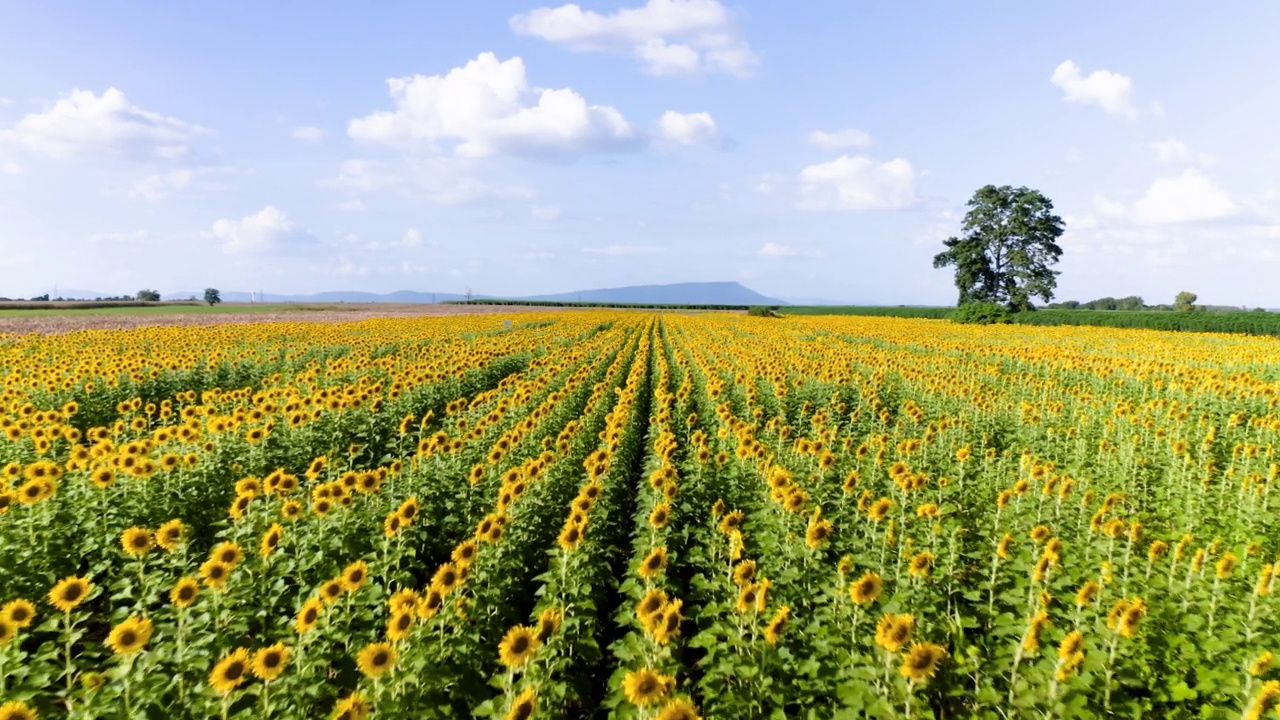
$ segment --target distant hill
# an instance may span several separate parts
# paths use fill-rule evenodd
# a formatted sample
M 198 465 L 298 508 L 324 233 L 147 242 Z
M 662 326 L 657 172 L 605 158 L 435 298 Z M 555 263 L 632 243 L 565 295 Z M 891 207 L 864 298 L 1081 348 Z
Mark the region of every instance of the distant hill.
M 536 300 L 560 302 L 576 302 L 633 304 L 695 304 L 718 305 L 785 305 L 783 301 L 762 295 L 736 282 L 702 282 L 659 285 L 647 285 L 577 291 L 575 292 L 517 298 L 521 300 Z

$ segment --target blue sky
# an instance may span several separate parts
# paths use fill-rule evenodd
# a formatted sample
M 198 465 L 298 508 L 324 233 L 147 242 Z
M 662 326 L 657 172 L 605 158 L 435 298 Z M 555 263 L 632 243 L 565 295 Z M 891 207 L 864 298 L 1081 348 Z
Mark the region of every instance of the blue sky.
M 492 0 L 482 3 L 261 3 L 175 4 L 31 2 L 6 4 L 0 39 L 0 296 L 26 296 L 58 287 L 124 293 L 151 286 L 165 292 L 216 288 L 291 293 L 339 289 L 531 294 L 646 283 L 734 279 L 770 296 L 847 302 L 948 303 L 956 296 L 948 273 L 931 268 L 930 258 L 958 228 L 969 195 L 984 183 L 1026 185 L 1045 191 L 1067 222 L 1059 299 L 1138 294 L 1159 303 L 1188 288 L 1210 303 L 1280 307 L 1273 279 L 1280 267 L 1280 57 L 1274 47 L 1280 7 L 1274 2 L 982 3 L 718 2 L 714 0 L 628 0 L 567 5 Z

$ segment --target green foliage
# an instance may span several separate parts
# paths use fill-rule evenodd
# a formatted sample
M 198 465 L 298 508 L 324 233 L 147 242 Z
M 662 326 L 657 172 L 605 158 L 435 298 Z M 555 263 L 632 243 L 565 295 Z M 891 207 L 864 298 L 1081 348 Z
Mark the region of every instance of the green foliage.
M 215 288 L 206 288 L 203 296 L 204 302 L 211 306 L 220 303 L 221 299 L 219 290 Z
M 827 315 L 848 315 L 886 317 L 948 319 L 954 311 L 954 307 L 908 306 L 900 305 L 898 306 L 786 306 L 779 309 L 781 315 L 802 315 L 806 316 Z
M 1028 313 L 1018 313 L 1013 316 L 1013 322 L 1020 324 L 1043 325 L 1081 325 L 1149 329 L 1153 330 L 1228 333 L 1280 336 L 1280 314 L 1251 311 L 1221 312 L 1121 312 L 1047 309 Z
M 779 317 L 776 308 L 765 306 L 749 306 L 747 313 L 748 315 L 754 317 Z
M 968 203 L 969 208 L 962 226 L 962 236 L 949 238 L 944 243 L 948 249 L 934 257 L 934 268 L 955 266 L 955 283 L 959 291 L 959 306 L 974 301 L 1002 303 L 1014 311 L 1030 310 L 1032 298 L 1038 297 L 1047 302 L 1052 299 L 1058 272 L 1051 269 L 1063 252 L 1056 242 L 1063 232 L 1063 219 L 1052 213 L 1053 203 L 1040 192 L 1024 187 L 997 186 L 989 185 L 978 190 Z
M 962 305 L 950 315 L 950 319 L 955 322 L 965 324 L 1004 324 L 1012 322 L 1012 314 L 1006 306 L 993 302 L 971 302 Z
M 1194 292 L 1182 291 L 1175 297 L 1175 309 L 1182 312 L 1189 312 L 1195 310 L 1195 303 L 1198 297 Z
M 143 302 L 156 302 L 160 301 L 161 297 L 159 292 L 151 289 L 142 289 L 136 295 L 136 300 Z

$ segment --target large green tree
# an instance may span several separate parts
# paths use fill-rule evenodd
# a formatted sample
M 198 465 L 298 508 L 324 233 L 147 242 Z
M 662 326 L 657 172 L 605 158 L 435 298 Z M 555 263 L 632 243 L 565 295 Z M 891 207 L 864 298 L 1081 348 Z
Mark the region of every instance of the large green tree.
M 1059 272 L 1051 269 L 1063 252 L 1056 242 L 1065 229 L 1062 219 L 1053 213 L 1053 203 L 1040 192 L 1024 187 L 988 185 L 976 191 L 969 201 L 960 236 L 947 239 L 944 243 L 947 249 L 934 257 L 934 268 L 954 266 L 960 305 L 975 302 L 1000 303 L 1015 311 L 1031 309 L 1031 298 L 1038 297 L 1047 302 L 1052 299 Z

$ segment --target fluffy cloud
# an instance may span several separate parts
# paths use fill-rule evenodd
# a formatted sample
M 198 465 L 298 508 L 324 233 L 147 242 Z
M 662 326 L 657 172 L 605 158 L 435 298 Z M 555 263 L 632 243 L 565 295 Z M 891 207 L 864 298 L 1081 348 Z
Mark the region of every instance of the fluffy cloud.
M 685 145 L 712 145 L 718 140 L 718 131 L 715 121 L 708 112 L 688 113 L 681 113 L 674 111 L 666 111 L 660 119 L 660 128 L 662 136 L 669 141 Z
M 1145 193 L 1130 205 L 1098 195 L 1094 196 L 1094 207 L 1099 214 L 1115 220 L 1125 220 L 1138 226 L 1157 226 L 1218 220 L 1239 214 L 1243 208 L 1226 191 L 1197 169 L 1189 168 L 1179 174 L 1155 179 Z
M 350 121 L 348 135 L 358 140 L 406 148 L 437 148 L 442 144 L 452 144 L 455 155 L 466 157 L 501 155 L 543 156 L 626 151 L 639 147 L 644 142 L 633 126 L 613 107 L 588 104 L 583 97 L 571 89 L 531 89 L 523 62 L 518 56 L 502 62 L 492 53 L 483 53 L 462 67 L 443 75 L 394 78 L 387 81 L 395 110 L 378 112 Z
M 1216 160 L 1212 155 L 1193 151 L 1182 141 L 1175 139 L 1170 139 L 1164 141 L 1152 143 L 1151 146 L 1160 162 L 1171 164 L 1191 164 L 1206 165 L 1211 164 Z
M 316 239 L 289 219 L 286 214 L 274 206 L 268 205 L 258 212 L 238 220 L 222 219 L 215 222 L 212 227 L 212 234 L 227 254 L 247 254 L 294 251 L 317 245 Z
M 721 72 L 739 75 L 748 75 L 758 61 L 750 47 L 737 33 L 728 10 L 717 0 L 650 0 L 642 7 L 622 9 L 605 16 L 572 3 L 553 8 L 540 8 L 512 17 L 509 24 L 516 34 L 532 36 L 581 52 L 608 52 L 632 55 L 640 61 L 647 72 L 656 75 L 691 74 L 701 72 Z
M 1138 224 L 1155 225 L 1212 220 L 1228 217 L 1237 213 L 1240 208 L 1227 192 L 1198 170 L 1188 168 L 1178 175 L 1159 178 L 1154 181 L 1144 196 L 1135 202 L 1131 210 L 1132 219 Z
M 799 207 L 806 210 L 842 210 L 849 211 L 902 209 L 914 204 L 916 174 L 909 162 L 901 158 L 882 163 L 867 157 L 845 155 L 831 161 L 809 166 L 801 171 L 799 179 L 802 198 Z
M 0 162 L 0 174 L 15 176 L 22 173 L 23 169 L 21 165 L 18 163 L 10 161 Z
M 136 197 L 154 201 L 167 197 L 174 192 L 189 187 L 193 178 L 193 172 L 188 169 L 182 169 L 163 174 L 152 175 L 137 183 L 132 187 L 129 193 L 130 197 Z
M 391 191 L 407 197 L 424 199 L 442 205 L 455 205 L 490 200 L 530 200 L 536 195 L 529 187 L 513 185 L 494 185 L 470 176 L 461 162 L 446 158 L 431 157 L 427 158 L 414 157 L 394 164 L 362 159 L 353 159 L 343 163 L 337 176 L 320 181 L 320 185 L 360 193 Z M 356 199 L 343 203 L 342 209 L 355 212 L 366 208 Z
M 818 131 L 811 132 L 807 139 L 809 143 L 824 150 L 836 152 L 837 151 L 858 150 L 868 148 L 871 143 L 871 136 L 864 131 L 852 128 L 832 132 Z
M 758 250 L 756 254 L 765 257 L 775 258 L 794 257 L 800 254 L 795 248 L 790 246 L 771 242 L 768 242 Z
M 175 160 L 189 155 L 192 136 L 209 131 L 130 104 L 123 92 L 115 88 L 110 88 L 100 95 L 87 90 L 74 90 L 41 112 L 26 115 L 11 128 L 0 131 L 0 142 L 8 142 L 57 158 L 64 158 L 80 155 L 101 155 L 122 156 L 140 160 Z
M 325 136 L 325 132 L 321 128 L 310 126 L 301 126 L 293 128 L 292 136 L 297 139 L 309 142 L 320 142 Z
M 1096 105 L 1110 113 L 1132 119 L 1137 117 L 1140 112 L 1131 104 L 1132 82 L 1130 77 L 1105 70 L 1097 70 L 1086 76 L 1072 60 L 1066 60 L 1057 66 L 1051 77 L 1052 83 L 1064 91 L 1064 101 Z

